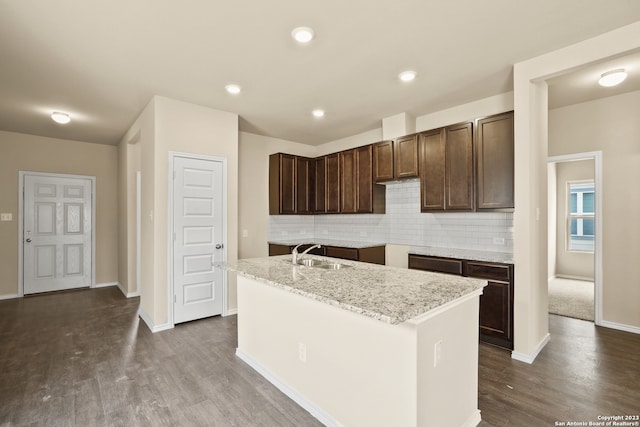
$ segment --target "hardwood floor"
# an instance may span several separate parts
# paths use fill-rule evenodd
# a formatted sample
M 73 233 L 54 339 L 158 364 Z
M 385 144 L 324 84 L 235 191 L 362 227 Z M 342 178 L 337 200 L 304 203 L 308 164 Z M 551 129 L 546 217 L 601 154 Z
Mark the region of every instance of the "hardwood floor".
M 0 301 L 0 426 L 206 426 L 320 426 L 317 421 L 236 357 L 236 317 L 217 317 L 179 325 L 172 330 L 152 334 L 137 316 L 138 298 L 125 299 L 116 287 Z M 555 421 L 596 421 L 598 415 L 640 415 L 640 336 L 596 327 L 591 323 L 573 319 L 550 316 L 551 341 L 532 365 L 512 360 L 509 352 L 486 345 L 480 346 L 479 389 L 479 406 L 482 412 L 482 427 L 513 426 L 554 426 Z

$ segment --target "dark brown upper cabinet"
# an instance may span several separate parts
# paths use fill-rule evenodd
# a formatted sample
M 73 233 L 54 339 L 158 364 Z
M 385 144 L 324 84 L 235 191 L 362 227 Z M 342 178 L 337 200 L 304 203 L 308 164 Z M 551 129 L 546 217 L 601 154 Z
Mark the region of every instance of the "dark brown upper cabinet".
M 393 141 L 383 141 L 373 145 L 373 156 L 374 178 L 375 182 L 382 182 L 419 177 L 418 134 L 401 137 Z
M 420 177 L 421 211 L 425 212 L 432 211 L 444 211 L 445 207 L 445 130 L 442 128 L 421 133 L 419 136 L 419 158 L 421 175 Z
M 304 214 L 313 213 L 313 206 L 314 188 L 313 181 L 315 176 L 314 167 L 314 160 L 283 153 L 269 155 L 269 215 L 286 214 Z
M 514 131 L 513 112 L 483 118 L 477 120 L 476 131 L 476 206 L 477 210 L 514 209 Z
M 426 212 L 451 211 L 470 211 L 474 209 L 473 200 L 474 190 L 473 181 L 473 128 L 472 123 L 463 123 L 443 128 L 425 132 L 419 134 L 419 163 L 421 179 L 421 211 Z
M 315 160 L 315 213 L 340 213 L 340 165 L 339 154 L 335 153 L 317 158 Z
M 387 141 L 382 141 L 373 145 L 373 170 L 375 182 L 382 182 L 394 180 L 394 152 L 393 143 L 392 139 Z
M 315 159 L 303 157 L 296 157 L 296 214 L 313 214 L 315 210 L 314 206 L 315 198 Z
M 374 183 L 373 178 L 373 149 L 371 144 L 353 149 L 340 152 L 340 166 L 341 182 L 340 187 L 341 213 L 383 213 L 385 209 L 385 188 Z
M 394 175 L 395 179 L 415 178 L 419 176 L 418 145 L 418 135 L 414 134 L 398 138 L 394 142 Z
M 472 123 L 463 123 L 445 128 L 446 133 L 445 140 L 445 157 L 446 161 L 445 172 L 445 210 L 473 211 L 474 206 L 473 139 L 473 127 Z

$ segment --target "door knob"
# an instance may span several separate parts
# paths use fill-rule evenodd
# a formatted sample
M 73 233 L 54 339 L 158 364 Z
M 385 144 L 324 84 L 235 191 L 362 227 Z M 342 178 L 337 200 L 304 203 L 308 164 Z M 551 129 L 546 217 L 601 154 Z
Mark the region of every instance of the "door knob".
M 32 241 L 32 239 L 31 238 L 27 238 L 26 241 L 27 243 L 31 243 Z
M 224 247 L 223 246 L 222 244 L 216 244 L 215 247 L 216 249 L 220 249 Z

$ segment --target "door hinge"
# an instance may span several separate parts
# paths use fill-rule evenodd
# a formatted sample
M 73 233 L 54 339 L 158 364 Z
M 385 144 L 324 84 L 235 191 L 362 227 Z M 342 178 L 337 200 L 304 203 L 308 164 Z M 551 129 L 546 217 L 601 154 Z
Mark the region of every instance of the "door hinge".
M 173 240 L 175 243 L 176 239 L 176 234 L 177 233 L 173 232 Z
M 174 303 L 178 302 L 177 301 L 177 295 L 174 294 Z
M 177 176 L 177 171 L 174 170 L 173 173 L 173 180 L 175 180 Z

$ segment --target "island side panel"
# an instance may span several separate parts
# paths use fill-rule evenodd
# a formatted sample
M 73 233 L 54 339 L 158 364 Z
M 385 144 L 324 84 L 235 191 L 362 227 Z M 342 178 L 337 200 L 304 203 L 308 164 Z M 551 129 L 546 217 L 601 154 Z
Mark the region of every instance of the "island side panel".
M 478 385 L 479 295 L 471 298 L 464 298 L 458 303 L 434 317 L 424 324 L 420 324 L 418 335 L 418 358 L 421 362 L 418 368 L 418 426 L 476 426 L 482 421 L 478 407 Z M 436 356 L 439 360 L 435 361 Z
M 238 275 L 238 353 L 249 358 L 263 369 L 327 414 L 335 425 L 398 426 L 417 426 L 417 408 L 417 327 L 411 324 L 391 325 Z M 300 345 L 304 346 L 306 362 L 300 360 Z

